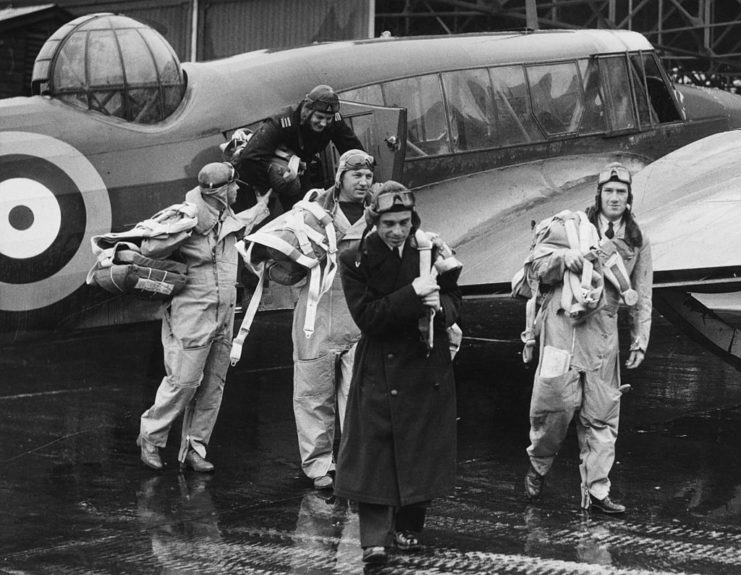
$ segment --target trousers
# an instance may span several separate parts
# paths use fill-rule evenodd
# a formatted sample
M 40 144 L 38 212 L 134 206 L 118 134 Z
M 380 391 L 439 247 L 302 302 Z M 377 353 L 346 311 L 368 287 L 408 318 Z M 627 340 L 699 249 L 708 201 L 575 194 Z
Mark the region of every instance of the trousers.
M 618 434 L 620 402 L 619 382 L 611 378 L 600 377 L 599 371 L 579 371 L 571 368 L 566 374 L 553 378 L 535 378 L 530 414 L 530 446 L 526 449 L 535 470 L 543 476 L 548 472 L 566 436 L 570 422 L 574 417 L 580 451 L 580 472 L 583 492 L 587 491 L 600 500 L 609 495 L 611 483 L 608 476 L 615 460 L 615 445 Z
M 158 447 L 165 447 L 171 427 L 179 415 L 183 415 L 179 460 L 183 462 L 190 447 L 205 458 L 207 446 L 213 431 L 222 400 L 231 347 L 231 334 L 233 322 L 228 322 L 206 345 L 192 348 L 184 347 L 181 341 L 172 333 L 169 323 L 165 318 L 162 329 L 162 338 L 166 374 L 159 385 L 153 405 L 142 414 L 140 421 L 140 439 Z
M 332 351 L 318 358 L 309 360 L 295 360 L 294 365 L 294 384 L 293 403 L 302 468 L 307 477 L 312 478 L 320 477 L 335 469 L 333 450 L 335 435 L 336 421 L 338 417 L 341 431 L 343 424 L 352 375 L 352 369 L 356 347 L 354 344 L 348 351 Z

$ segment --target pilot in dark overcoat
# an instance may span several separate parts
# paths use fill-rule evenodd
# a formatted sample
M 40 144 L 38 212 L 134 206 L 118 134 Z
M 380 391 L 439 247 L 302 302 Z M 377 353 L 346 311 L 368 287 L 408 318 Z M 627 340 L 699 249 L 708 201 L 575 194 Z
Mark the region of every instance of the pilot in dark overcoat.
M 398 507 L 427 502 L 436 497 L 449 494 L 454 486 L 456 455 L 456 400 L 453 368 L 446 329 L 458 320 L 462 297 L 456 283 L 458 272 L 447 272 L 438 277 L 442 310 L 435 315 L 433 348 L 429 352 L 419 330 L 419 320 L 426 315 L 427 309 L 413 289 L 412 282 L 420 274 L 419 253 L 412 233 L 405 243 L 400 257 L 398 251 L 390 249 L 374 231 L 367 236 L 360 247 L 362 256 L 356 266 L 357 248 L 343 253 L 340 259 L 343 285 L 349 309 L 362 334 L 356 353 L 352 380 L 338 458 L 335 491 L 337 495 L 358 502 Z

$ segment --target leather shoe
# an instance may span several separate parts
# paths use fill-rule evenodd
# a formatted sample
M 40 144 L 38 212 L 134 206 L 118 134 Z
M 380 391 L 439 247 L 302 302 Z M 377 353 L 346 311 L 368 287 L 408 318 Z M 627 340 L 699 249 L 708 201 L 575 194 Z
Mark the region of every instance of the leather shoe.
M 379 546 L 371 546 L 363 548 L 363 557 L 362 555 L 363 562 L 371 564 L 376 564 L 385 563 L 387 560 L 387 553 L 385 547 Z
M 199 472 L 208 473 L 213 472 L 215 468 L 213 464 L 205 459 L 192 449 L 189 449 L 184 460 L 180 465 L 181 470 L 184 470 L 189 467 L 194 471 Z
M 160 456 L 158 447 L 138 437 L 137 442 L 140 447 L 140 459 L 146 466 L 156 471 L 163 471 L 164 465 Z
M 543 486 L 545 482 L 545 476 L 538 473 L 531 463 L 525 477 L 524 481 L 526 497 L 530 500 L 536 499 L 540 497 L 542 492 Z
M 411 552 L 419 551 L 422 547 L 415 533 L 411 531 L 396 531 L 394 534 L 394 542 L 396 546 L 400 551 Z
M 606 514 L 620 514 L 624 513 L 626 509 L 624 505 L 614 502 L 607 496 L 603 499 L 599 499 L 590 494 L 590 510 L 593 509 Z

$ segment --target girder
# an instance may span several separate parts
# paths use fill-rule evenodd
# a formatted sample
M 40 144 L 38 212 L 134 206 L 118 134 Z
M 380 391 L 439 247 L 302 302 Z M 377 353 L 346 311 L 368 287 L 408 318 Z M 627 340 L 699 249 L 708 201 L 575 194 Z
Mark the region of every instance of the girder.
M 531 28 L 620 28 L 634 30 L 643 34 L 657 47 L 668 68 L 682 67 L 686 70 L 701 70 L 707 74 L 719 74 L 735 78 L 741 71 L 741 0 L 403 0 L 376 0 L 376 29 L 378 33 L 388 29 L 393 35 L 440 34 Z

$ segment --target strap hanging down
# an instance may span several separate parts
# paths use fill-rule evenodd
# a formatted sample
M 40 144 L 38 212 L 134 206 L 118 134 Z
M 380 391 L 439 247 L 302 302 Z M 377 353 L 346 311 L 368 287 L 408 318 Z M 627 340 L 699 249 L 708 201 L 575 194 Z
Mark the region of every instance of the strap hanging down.
M 266 268 L 265 261 L 256 265 L 252 265 L 252 249 L 255 244 L 265 245 L 278 251 L 309 270 L 309 280 L 306 315 L 303 328 L 305 336 L 309 339 L 313 335 L 319 299 L 331 288 L 337 269 L 337 248 L 336 231 L 332 219 L 323 208 L 314 202 L 300 201 L 295 206 L 288 220 L 288 227 L 296 236 L 300 250 L 278 237 L 267 232 L 265 228 L 251 234 L 237 244 L 237 249 L 244 261 L 258 276 L 258 282 L 242 321 L 239 331 L 233 342 L 230 357 L 232 366 L 236 365 L 241 356 L 243 345 L 255 316 L 264 290 Z M 308 211 L 324 226 L 326 237 L 305 224 L 303 211 Z M 323 271 L 316 256 L 311 242 L 327 252 L 326 264 Z M 248 249 L 244 242 L 250 243 Z
M 258 275 L 258 283 L 252 296 L 242 321 L 237 335 L 233 340 L 230 355 L 230 361 L 232 366 L 236 365 L 241 357 L 244 342 L 249 332 L 263 294 L 264 287 L 265 267 L 264 261 L 255 268 Z M 245 246 L 243 242 L 237 242 L 237 249 L 245 261 L 250 261 L 252 245 L 251 243 L 249 248 L 245 253 Z
M 431 240 L 427 234 L 418 228 L 415 232 L 415 238 L 419 255 L 419 277 L 434 276 L 438 274 L 432 268 L 431 254 L 433 245 Z M 426 336 L 427 354 L 433 348 L 434 342 L 434 323 L 435 309 L 428 308 L 426 315 L 420 319 L 420 331 Z

